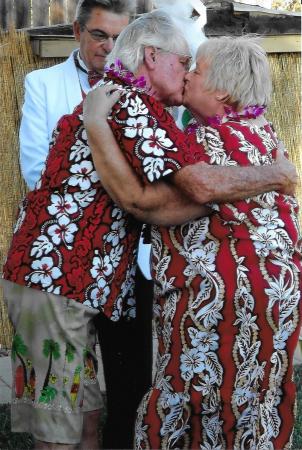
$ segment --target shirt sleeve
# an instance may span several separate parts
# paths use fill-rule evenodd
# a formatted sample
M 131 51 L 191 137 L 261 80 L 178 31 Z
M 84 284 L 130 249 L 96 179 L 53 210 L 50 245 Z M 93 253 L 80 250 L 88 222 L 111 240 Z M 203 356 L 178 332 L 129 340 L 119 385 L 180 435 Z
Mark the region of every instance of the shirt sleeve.
M 111 126 L 120 146 L 131 165 L 142 178 L 146 182 L 153 182 L 172 173 L 193 162 L 192 157 L 193 153 L 186 135 L 177 127 L 172 116 L 164 109 L 163 105 L 152 97 L 145 94 L 140 95 L 134 92 L 130 92 L 121 99 L 118 108 L 115 109 L 111 117 Z
M 43 91 L 43 87 L 36 75 L 29 74 L 25 79 L 25 98 L 22 110 L 22 116 L 19 135 L 20 149 L 20 163 L 22 174 L 28 186 L 31 190 L 35 188 L 35 183 L 39 180 L 49 149 L 49 139 L 47 126 L 46 103 L 45 97 Z

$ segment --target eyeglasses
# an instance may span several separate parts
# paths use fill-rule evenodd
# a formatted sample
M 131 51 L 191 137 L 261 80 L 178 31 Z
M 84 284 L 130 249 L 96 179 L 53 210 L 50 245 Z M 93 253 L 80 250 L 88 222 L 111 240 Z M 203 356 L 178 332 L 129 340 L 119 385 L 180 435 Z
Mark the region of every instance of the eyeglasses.
M 179 62 L 184 66 L 186 71 L 188 71 L 190 68 L 192 64 L 192 56 L 168 50 L 158 47 L 156 47 L 156 49 L 161 51 L 167 53 L 173 54 L 179 57 Z
M 90 35 L 93 40 L 99 42 L 99 43 L 103 43 L 109 39 L 112 39 L 114 43 L 115 42 L 119 35 L 117 35 L 111 36 L 106 33 L 103 31 L 98 29 L 90 30 L 84 24 L 84 27 L 86 30 Z

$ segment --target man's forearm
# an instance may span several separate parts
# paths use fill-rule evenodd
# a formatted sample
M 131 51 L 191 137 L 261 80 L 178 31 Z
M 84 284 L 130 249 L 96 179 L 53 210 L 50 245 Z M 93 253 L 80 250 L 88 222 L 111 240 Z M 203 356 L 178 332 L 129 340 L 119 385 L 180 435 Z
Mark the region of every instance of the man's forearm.
M 138 220 L 148 223 L 154 223 L 160 225 L 175 225 L 184 223 L 195 218 L 200 217 L 209 213 L 208 209 L 201 206 L 180 193 L 178 189 L 166 182 L 161 181 L 149 185 L 145 185 L 134 172 L 122 154 L 112 133 L 110 127 L 107 123 L 101 126 L 96 124 L 87 124 L 87 135 L 93 158 L 95 167 L 100 176 L 102 184 L 110 196 L 121 208 L 134 215 Z M 106 151 L 99 151 L 100 147 L 106 149 L 110 148 L 110 152 Z
M 200 163 L 183 168 L 172 176 L 173 183 L 180 189 L 196 202 L 203 204 L 213 201 L 220 202 L 230 202 L 250 197 L 271 191 L 284 191 L 288 187 L 293 185 L 296 179 L 293 167 L 290 162 L 285 162 L 283 166 L 288 165 L 288 169 L 281 170 L 280 165 L 276 164 L 270 166 L 236 167 L 230 167 L 212 166 L 205 163 Z

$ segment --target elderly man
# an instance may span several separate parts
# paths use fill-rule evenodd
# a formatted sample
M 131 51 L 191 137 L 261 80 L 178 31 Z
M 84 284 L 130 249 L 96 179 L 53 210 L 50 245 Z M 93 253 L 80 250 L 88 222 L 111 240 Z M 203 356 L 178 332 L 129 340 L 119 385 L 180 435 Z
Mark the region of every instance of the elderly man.
M 106 98 L 97 90 L 90 95 L 87 103 L 85 124 L 97 169 L 108 192 L 118 203 L 141 219 L 164 224 L 159 213 L 166 208 L 166 222 L 173 224 L 178 210 L 169 217 L 171 201 L 167 196 L 155 204 L 147 181 L 158 187 L 163 179 L 184 191 L 196 201 L 228 200 L 227 205 L 214 205 L 215 215 L 189 222 L 179 227 L 152 227 L 153 270 L 156 287 L 155 311 L 159 343 L 158 363 L 153 386 L 144 398 L 139 409 L 136 433 L 136 448 L 251 448 L 265 441 L 267 447 L 284 448 L 289 440 L 293 424 L 292 359 L 299 326 L 299 276 L 301 265 L 297 242 L 296 204 L 294 199 L 275 192 L 235 202 L 246 194 L 245 178 L 262 169 L 259 165 L 273 163 L 276 144 L 272 133 L 262 114 L 269 100 L 270 84 L 268 65 L 263 50 L 250 38 L 211 40 L 201 46 L 196 69 L 185 76 L 186 84 L 184 99 L 199 121 L 192 126 L 189 138 L 178 131 L 158 100 L 170 105 L 182 95 L 181 64 L 185 64 L 187 49 L 180 44 L 181 40 L 167 44 L 168 26 L 163 17 L 143 17 L 124 31 L 109 59 L 107 94 L 113 93 L 114 101 L 120 97 L 109 118 L 110 125 L 124 154 L 137 173 L 136 179 L 117 151 L 117 147 L 106 121 L 102 123 L 101 112 L 107 111 Z M 279 232 L 286 240 L 286 251 L 283 242 L 273 244 L 274 222 L 280 213 Z M 230 189 L 236 177 L 242 178 L 242 192 Z M 197 163 L 198 159 L 225 166 L 221 169 Z M 259 166 L 242 170 L 231 166 L 241 164 Z M 151 37 L 150 29 L 157 29 L 157 35 Z M 254 185 L 250 191 L 251 196 L 258 192 Z M 234 65 L 237 79 L 233 84 Z M 269 189 L 278 187 L 273 181 Z

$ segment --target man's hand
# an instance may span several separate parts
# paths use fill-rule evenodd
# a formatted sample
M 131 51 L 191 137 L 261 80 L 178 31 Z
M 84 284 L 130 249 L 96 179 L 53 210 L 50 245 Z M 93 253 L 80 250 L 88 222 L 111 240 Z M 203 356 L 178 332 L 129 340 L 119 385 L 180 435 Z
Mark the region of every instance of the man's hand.
M 83 119 L 85 128 L 88 128 L 96 126 L 101 126 L 101 124 L 107 121 L 107 118 L 110 113 L 113 106 L 119 99 L 124 92 L 119 85 L 112 84 L 114 85 L 105 85 L 99 86 L 91 90 L 87 95 L 83 105 Z
M 297 172 L 295 167 L 286 157 L 284 153 L 284 147 L 281 142 L 278 146 L 277 154 L 276 158 L 276 162 L 274 166 L 277 171 L 279 172 L 283 187 L 281 189 L 281 193 L 288 195 L 294 195 L 295 189 L 298 182 L 298 177 Z

